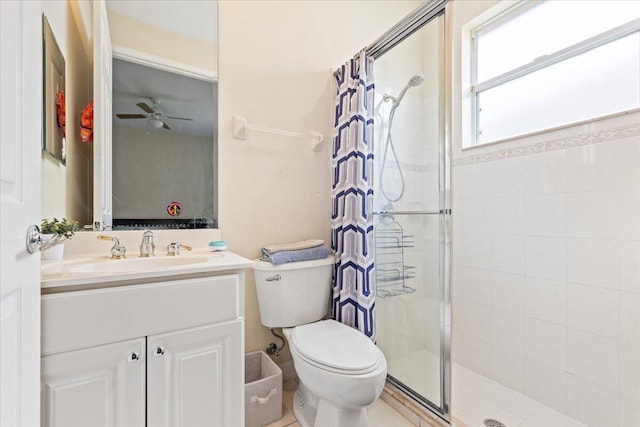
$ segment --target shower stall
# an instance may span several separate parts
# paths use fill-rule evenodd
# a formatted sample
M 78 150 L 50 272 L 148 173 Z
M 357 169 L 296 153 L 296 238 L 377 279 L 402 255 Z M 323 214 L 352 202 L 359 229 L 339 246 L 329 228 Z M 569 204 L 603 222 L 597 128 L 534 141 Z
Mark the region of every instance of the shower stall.
M 375 109 L 375 128 L 374 235 L 375 243 L 377 343 L 387 357 L 389 382 L 420 404 L 428 408 L 444 419 L 450 422 L 450 298 L 449 294 L 450 228 L 449 140 L 447 134 L 445 48 L 445 1 L 432 1 L 423 5 L 369 48 L 375 58 L 374 71 L 376 88 Z

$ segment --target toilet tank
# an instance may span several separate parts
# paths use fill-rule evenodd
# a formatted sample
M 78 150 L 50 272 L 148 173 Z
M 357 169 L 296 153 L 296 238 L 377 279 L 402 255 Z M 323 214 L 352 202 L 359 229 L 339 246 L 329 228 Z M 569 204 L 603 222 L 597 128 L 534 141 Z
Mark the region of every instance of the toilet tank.
M 332 274 L 335 257 L 331 256 L 324 259 L 289 263 L 275 266 L 268 262 L 256 260 L 253 268 L 261 322 L 264 326 L 271 328 L 282 327 L 292 327 L 320 320 L 326 315 L 330 302 Z

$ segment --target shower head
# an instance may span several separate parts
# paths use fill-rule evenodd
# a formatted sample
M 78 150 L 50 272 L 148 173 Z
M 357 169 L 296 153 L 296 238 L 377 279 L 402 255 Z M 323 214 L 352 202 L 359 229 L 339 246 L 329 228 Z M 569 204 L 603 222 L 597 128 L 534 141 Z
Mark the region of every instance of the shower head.
M 416 75 L 411 77 L 405 86 L 402 90 L 397 98 L 394 103 L 394 106 L 397 108 L 409 88 L 418 86 L 419 85 L 424 82 L 424 76 L 420 75 Z
M 415 75 L 409 79 L 408 86 L 413 87 L 417 86 L 423 83 L 424 81 L 424 76 L 422 75 Z
M 382 100 L 386 102 L 390 100 L 393 102 L 393 106 L 396 108 L 399 106 L 401 101 L 409 88 L 418 86 L 424 82 L 424 75 L 416 75 L 411 77 L 407 83 L 401 91 L 397 98 L 390 95 L 384 94 Z

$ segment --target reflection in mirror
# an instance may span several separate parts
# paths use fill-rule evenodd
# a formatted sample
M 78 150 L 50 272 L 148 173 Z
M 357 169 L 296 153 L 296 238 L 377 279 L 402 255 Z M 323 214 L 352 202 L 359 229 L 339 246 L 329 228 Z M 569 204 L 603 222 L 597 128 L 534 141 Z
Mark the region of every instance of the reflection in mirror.
M 43 14 L 43 139 L 42 148 L 45 153 L 64 165 L 66 161 L 65 132 L 66 128 L 65 101 L 66 97 L 65 86 L 65 60 L 46 17 Z
M 113 127 L 112 138 L 113 162 L 112 187 L 113 229 L 148 228 L 216 228 L 216 216 L 214 200 L 215 159 L 216 110 L 217 84 L 210 80 L 198 79 L 143 65 L 118 59 L 113 59 Z

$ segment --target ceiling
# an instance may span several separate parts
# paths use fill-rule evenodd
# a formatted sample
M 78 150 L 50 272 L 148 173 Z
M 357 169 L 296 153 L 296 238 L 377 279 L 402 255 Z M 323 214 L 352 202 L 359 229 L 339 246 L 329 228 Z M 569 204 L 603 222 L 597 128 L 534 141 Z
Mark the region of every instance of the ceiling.
M 212 0 L 107 0 L 106 4 L 109 11 L 122 15 L 195 39 L 208 43 L 217 44 L 217 1 Z
M 147 126 L 147 119 L 118 119 L 115 114 L 145 114 L 136 104 L 142 102 L 152 107 L 150 97 L 159 98 L 159 106 L 166 116 L 190 118 L 194 121 L 186 121 L 169 119 L 165 120 L 172 130 L 149 128 L 149 132 L 170 132 L 213 139 L 217 128 L 217 84 L 113 58 L 113 97 L 112 101 L 113 125 L 146 130 Z

